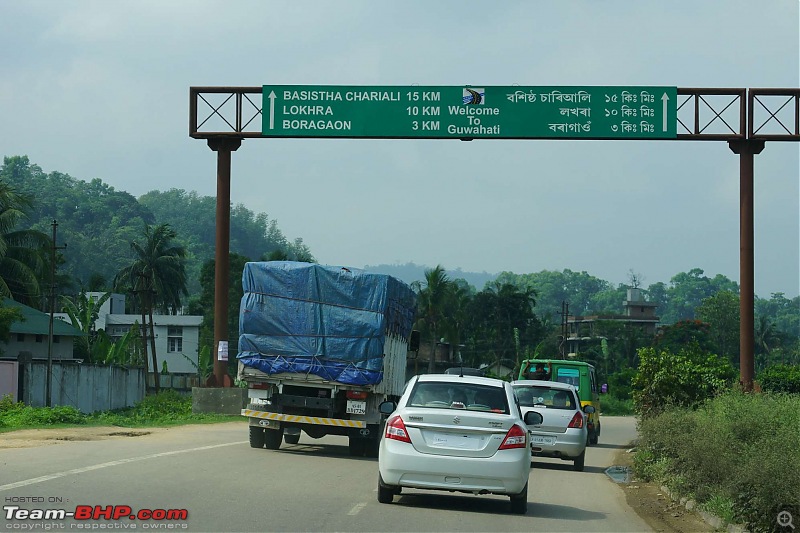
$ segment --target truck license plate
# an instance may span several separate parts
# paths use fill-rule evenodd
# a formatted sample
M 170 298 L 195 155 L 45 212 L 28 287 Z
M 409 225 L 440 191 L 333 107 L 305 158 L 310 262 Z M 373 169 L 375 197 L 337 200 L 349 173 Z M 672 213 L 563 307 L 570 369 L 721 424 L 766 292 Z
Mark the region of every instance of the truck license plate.
M 351 414 L 366 414 L 366 401 L 347 400 L 346 413 Z

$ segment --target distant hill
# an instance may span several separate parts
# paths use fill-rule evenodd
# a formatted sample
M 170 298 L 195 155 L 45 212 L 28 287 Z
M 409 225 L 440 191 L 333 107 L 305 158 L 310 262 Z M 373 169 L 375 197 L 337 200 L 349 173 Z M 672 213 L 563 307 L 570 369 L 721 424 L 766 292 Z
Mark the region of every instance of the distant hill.
M 420 265 L 410 262 L 405 264 L 400 264 L 390 265 L 386 264 L 376 265 L 368 265 L 362 268 L 367 271 L 384 274 L 391 275 L 409 284 L 415 281 L 422 281 L 425 277 L 425 271 L 434 267 Z M 480 273 L 470 272 L 464 272 L 459 268 L 454 270 L 447 270 L 447 275 L 452 279 L 464 279 L 478 291 L 483 290 L 487 282 L 493 281 L 498 275 L 485 272 Z

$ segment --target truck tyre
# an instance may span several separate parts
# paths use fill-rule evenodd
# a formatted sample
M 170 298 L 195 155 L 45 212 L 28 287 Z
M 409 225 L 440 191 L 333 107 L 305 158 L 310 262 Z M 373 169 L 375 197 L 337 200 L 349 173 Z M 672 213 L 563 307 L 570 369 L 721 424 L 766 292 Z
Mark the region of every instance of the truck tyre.
M 361 457 L 365 455 L 366 449 L 366 439 L 359 438 L 353 437 L 349 437 L 348 445 L 349 451 L 349 455 L 353 457 Z
M 283 438 L 283 428 L 276 430 L 270 430 L 272 429 L 265 430 L 265 442 L 266 448 L 271 450 L 275 450 L 279 449 Z
M 396 487 L 385 485 L 379 473 L 378 488 L 378 493 L 377 498 L 380 503 L 388 504 L 392 503 L 393 497 L 395 493 L 399 493 Z
M 585 459 L 585 448 L 584 450 L 579 456 L 574 459 L 574 470 L 580 472 L 584 471 Z
M 522 491 L 518 494 L 510 496 L 511 512 L 515 514 L 525 514 L 527 511 L 528 488 L 528 484 L 526 483 Z
M 299 432 L 298 434 L 285 434 L 283 438 L 284 438 L 284 441 L 288 444 L 294 445 L 299 443 L 300 436 Z
M 249 426 L 249 443 L 251 448 L 263 448 L 265 444 L 265 432 L 264 428 L 257 426 Z

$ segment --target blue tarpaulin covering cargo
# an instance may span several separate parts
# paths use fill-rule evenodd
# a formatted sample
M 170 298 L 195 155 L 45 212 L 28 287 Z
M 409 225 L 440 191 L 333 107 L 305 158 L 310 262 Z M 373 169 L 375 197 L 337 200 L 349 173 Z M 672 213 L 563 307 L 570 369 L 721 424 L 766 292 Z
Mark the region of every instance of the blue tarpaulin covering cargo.
M 240 330 L 238 359 L 245 365 L 270 374 L 288 373 L 313 374 L 324 379 L 354 385 L 370 385 L 380 383 L 383 377 L 382 360 L 387 335 L 395 335 L 407 339 L 412 328 L 415 306 L 415 295 L 408 285 L 390 276 L 356 269 L 286 261 L 246 262 L 242 280 L 244 292 L 240 307 Z

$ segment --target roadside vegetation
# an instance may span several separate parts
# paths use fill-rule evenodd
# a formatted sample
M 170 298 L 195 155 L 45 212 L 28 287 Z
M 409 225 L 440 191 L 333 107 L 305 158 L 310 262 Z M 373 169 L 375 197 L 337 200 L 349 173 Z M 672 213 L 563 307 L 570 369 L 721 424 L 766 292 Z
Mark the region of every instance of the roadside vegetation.
M 693 499 L 704 509 L 731 523 L 745 524 L 751 532 L 774 531 L 778 513 L 785 509 L 795 512 L 800 508 L 800 394 L 787 392 L 800 390 L 800 375 L 794 365 L 775 366 L 762 373 L 762 392 L 746 393 L 731 384 L 730 370 L 715 356 L 703 353 L 696 346 L 679 354 L 652 351 L 642 354 L 642 364 L 635 380 L 635 404 L 639 417 L 639 442 L 634 461 L 635 474 L 641 479 L 663 484 L 682 497 Z
M 192 414 L 192 400 L 190 396 L 183 396 L 173 391 L 167 390 L 155 395 L 147 396 L 133 407 L 129 408 L 85 414 L 70 406 L 40 407 L 28 406 L 20 402 L 14 402 L 8 395 L 0 399 L 0 433 L 14 430 L 46 428 L 81 425 L 92 426 L 144 427 L 153 426 L 165 426 L 198 423 L 212 423 L 239 420 L 238 416 L 211 414 Z

